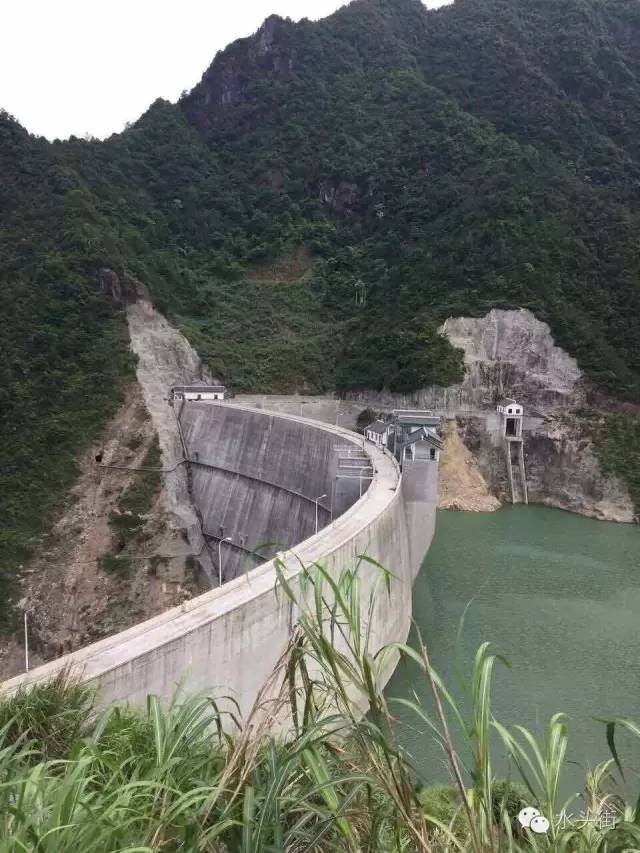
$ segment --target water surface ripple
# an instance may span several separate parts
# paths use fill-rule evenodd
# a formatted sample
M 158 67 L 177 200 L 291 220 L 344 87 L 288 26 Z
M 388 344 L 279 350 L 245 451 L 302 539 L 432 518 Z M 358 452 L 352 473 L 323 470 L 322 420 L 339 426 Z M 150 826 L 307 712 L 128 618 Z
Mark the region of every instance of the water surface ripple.
M 609 756 L 602 725 L 594 717 L 630 716 L 640 723 L 640 527 L 600 522 L 550 508 L 507 507 L 494 514 L 439 512 L 436 537 L 414 586 L 414 618 L 428 644 L 434 666 L 453 685 L 456 680 L 456 635 L 465 606 L 471 601 L 463 628 L 462 656 L 467 672 L 477 646 L 486 639 L 510 662 L 510 669 L 498 665 L 494 681 L 493 712 L 503 724 L 521 723 L 539 734 L 553 712 L 564 711 L 569 717 L 569 758 L 583 767 L 592 767 Z M 401 708 L 396 715 L 416 727 L 405 732 L 401 740 L 414 757 L 425 784 L 449 781 L 441 750 L 420 724 Z M 429 704 L 428 692 L 413 666 L 402 664 L 387 687 L 387 696 L 406 696 L 414 689 Z M 621 738 L 624 754 L 632 768 L 640 769 L 640 743 Z M 576 766 L 570 767 L 563 787 L 566 793 L 579 788 L 583 774 Z M 636 775 L 634 789 L 640 788 L 640 780 Z

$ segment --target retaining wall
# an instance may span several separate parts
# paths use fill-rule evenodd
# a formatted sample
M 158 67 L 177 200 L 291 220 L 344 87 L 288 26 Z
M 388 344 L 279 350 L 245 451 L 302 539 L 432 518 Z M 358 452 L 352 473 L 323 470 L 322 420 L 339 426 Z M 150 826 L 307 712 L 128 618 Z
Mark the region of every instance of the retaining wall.
M 235 697 L 244 715 L 250 710 L 260 689 L 287 645 L 294 616 L 289 601 L 275 590 L 274 564 L 268 561 L 245 575 L 148 621 L 4 683 L 5 692 L 46 679 L 67 666 L 98 686 L 105 702 L 125 700 L 142 704 L 150 692 L 168 699 L 180 683 L 187 689 Z M 302 564 L 321 561 L 334 571 L 353 567 L 360 554 L 366 554 L 392 570 L 391 591 L 377 594 L 370 640 L 373 650 L 388 642 L 405 640 L 411 619 L 412 584 L 424 555 L 416 550 L 429 547 L 424 530 L 430 530 L 436 507 L 424 496 L 424 521 L 415 537 L 409 526 L 399 470 L 393 458 L 372 446 L 366 445 L 375 472 L 369 489 L 343 515 L 284 555 L 285 572 L 294 583 Z M 282 415 L 271 418 L 271 433 L 289 434 L 301 453 L 309 460 L 317 452 L 317 464 L 324 466 L 326 454 L 306 448 L 310 441 L 316 447 L 355 442 L 354 434 L 339 428 L 326 426 L 297 417 Z M 362 567 L 361 580 L 363 602 L 379 581 L 379 570 L 365 563 Z M 296 458 L 287 459 L 286 452 L 278 465 L 283 477 L 295 477 Z M 243 430 L 246 413 L 225 417 L 221 435 L 233 423 Z M 421 499 L 418 485 L 411 488 L 412 516 Z M 202 416 L 194 417 L 190 431 L 208 430 Z M 313 471 L 314 487 L 325 482 L 326 472 Z M 286 426 L 275 422 L 286 419 Z

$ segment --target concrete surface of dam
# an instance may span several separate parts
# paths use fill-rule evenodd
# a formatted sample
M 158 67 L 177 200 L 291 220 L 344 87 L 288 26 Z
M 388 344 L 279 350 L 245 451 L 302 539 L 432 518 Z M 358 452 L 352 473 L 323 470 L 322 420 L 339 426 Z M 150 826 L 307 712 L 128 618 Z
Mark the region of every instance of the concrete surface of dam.
M 413 582 L 433 536 L 437 493 L 437 465 L 426 463 L 402 472 L 391 454 L 363 441 L 354 432 L 291 415 L 260 412 L 226 404 L 187 404 L 180 418 L 184 442 L 188 452 L 192 495 L 207 533 L 215 537 L 246 537 L 241 548 L 226 551 L 228 577 L 243 572 L 223 585 L 136 626 L 3 683 L 3 692 L 50 678 L 65 667 L 98 686 L 103 702 L 125 700 L 142 704 L 150 693 L 168 699 L 178 686 L 219 696 L 233 696 L 246 715 L 288 644 L 296 615 L 286 596 L 276 593 L 276 571 L 271 559 L 249 570 L 247 559 L 252 548 L 282 538 L 284 572 L 294 585 L 302 566 L 321 561 L 333 573 L 354 568 L 360 555 L 366 555 L 392 570 L 391 590 L 377 595 L 371 617 L 370 642 L 373 653 L 386 643 L 405 640 L 410 626 Z M 337 479 L 341 456 L 349 456 L 351 447 L 355 457 L 365 455 L 372 474 L 369 486 L 360 498 L 361 482 L 356 465 L 355 476 Z M 364 562 L 360 573 L 363 610 L 368 607 L 369 594 L 379 586 L 380 571 Z M 315 499 L 322 494 L 329 496 L 322 503 L 319 531 L 315 533 Z
M 362 457 L 362 441 L 338 439 L 334 434 L 313 424 L 228 405 L 203 402 L 189 402 L 178 410 L 185 447 L 185 454 L 190 460 L 191 497 L 201 514 L 204 533 L 208 539 L 223 544 L 224 579 L 228 580 L 314 534 L 316 523 L 316 501 L 318 528 L 326 526 L 333 518 L 342 515 L 359 497 L 360 484 L 357 477 L 335 479 L 340 457 Z M 363 491 L 370 485 L 368 475 L 363 482 Z

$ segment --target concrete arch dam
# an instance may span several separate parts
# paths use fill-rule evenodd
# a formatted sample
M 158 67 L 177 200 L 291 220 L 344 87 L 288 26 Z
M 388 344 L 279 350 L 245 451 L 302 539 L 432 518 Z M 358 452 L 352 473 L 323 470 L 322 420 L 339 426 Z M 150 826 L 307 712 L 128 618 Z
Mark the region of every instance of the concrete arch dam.
M 291 548 L 315 533 L 317 504 L 318 528 L 325 527 L 333 517 L 339 517 L 358 499 L 360 484 L 357 476 L 336 478 L 340 456 L 345 464 L 352 455 L 356 475 L 359 455 L 363 476 L 363 489 L 367 488 L 371 474 L 368 460 L 362 458 L 361 443 L 354 443 L 353 436 L 347 441 L 315 425 L 222 404 L 190 402 L 182 407 L 179 414 L 186 457 L 190 460 L 190 496 L 199 513 L 205 535 L 213 543 L 223 541 L 222 555 L 225 581 L 231 579 L 282 551 Z M 214 552 L 213 562 L 217 564 L 218 554 Z
M 435 525 L 437 466 L 425 465 L 401 473 L 393 456 L 367 443 L 363 450 L 372 475 L 369 485 L 360 497 L 361 480 L 357 464 L 351 465 L 348 457 L 363 457 L 362 439 L 349 431 L 296 416 L 262 412 L 228 404 L 188 403 L 179 418 L 187 454 L 196 461 L 189 463 L 191 494 L 205 528 L 214 538 L 221 536 L 246 537 L 241 548 L 225 547 L 223 559 L 228 582 L 138 625 L 5 682 L 1 689 L 8 692 L 50 678 L 66 666 L 97 686 L 104 702 L 127 700 L 141 705 L 151 693 L 169 699 L 179 683 L 187 690 L 234 696 L 243 714 L 248 713 L 288 643 L 294 616 L 289 601 L 275 590 L 276 574 L 272 559 L 256 565 L 248 552 L 264 543 L 280 543 L 286 573 L 293 583 L 304 565 L 320 561 L 335 573 L 353 568 L 359 555 L 366 554 L 392 570 L 391 593 L 378 594 L 372 618 L 371 643 L 373 651 L 391 641 L 404 641 L 410 628 L 412 584 L 431 542 Z M 378 579 L 378 570 L 365 563 L 360 577 L 364 608 Z M 319 510 L 319 531 L 315 534 L 315 498 L 326 493 Z

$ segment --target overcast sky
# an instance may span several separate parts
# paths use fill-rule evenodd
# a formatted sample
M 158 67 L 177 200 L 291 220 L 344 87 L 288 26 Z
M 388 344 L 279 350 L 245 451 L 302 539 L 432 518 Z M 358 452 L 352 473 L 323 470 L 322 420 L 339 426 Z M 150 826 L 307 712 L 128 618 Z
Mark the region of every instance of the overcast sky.
M 182 91 L 196 84 L 216 53 L 234 39 L 253 33 L 268 15 L 274 13 L 296 19 L 325 17 L 343 4 L 345 0 L 0 0 L 0 30 L 3 39 L 0 54 L 0 105 L 32 132 L 53 139 L 88 133 L 101 138 L 121 130 L 127 121 L 134 121 L 158 96 L 175 101 Z M 444 0 L 425 0 L 428 7 L 443 5 Z

